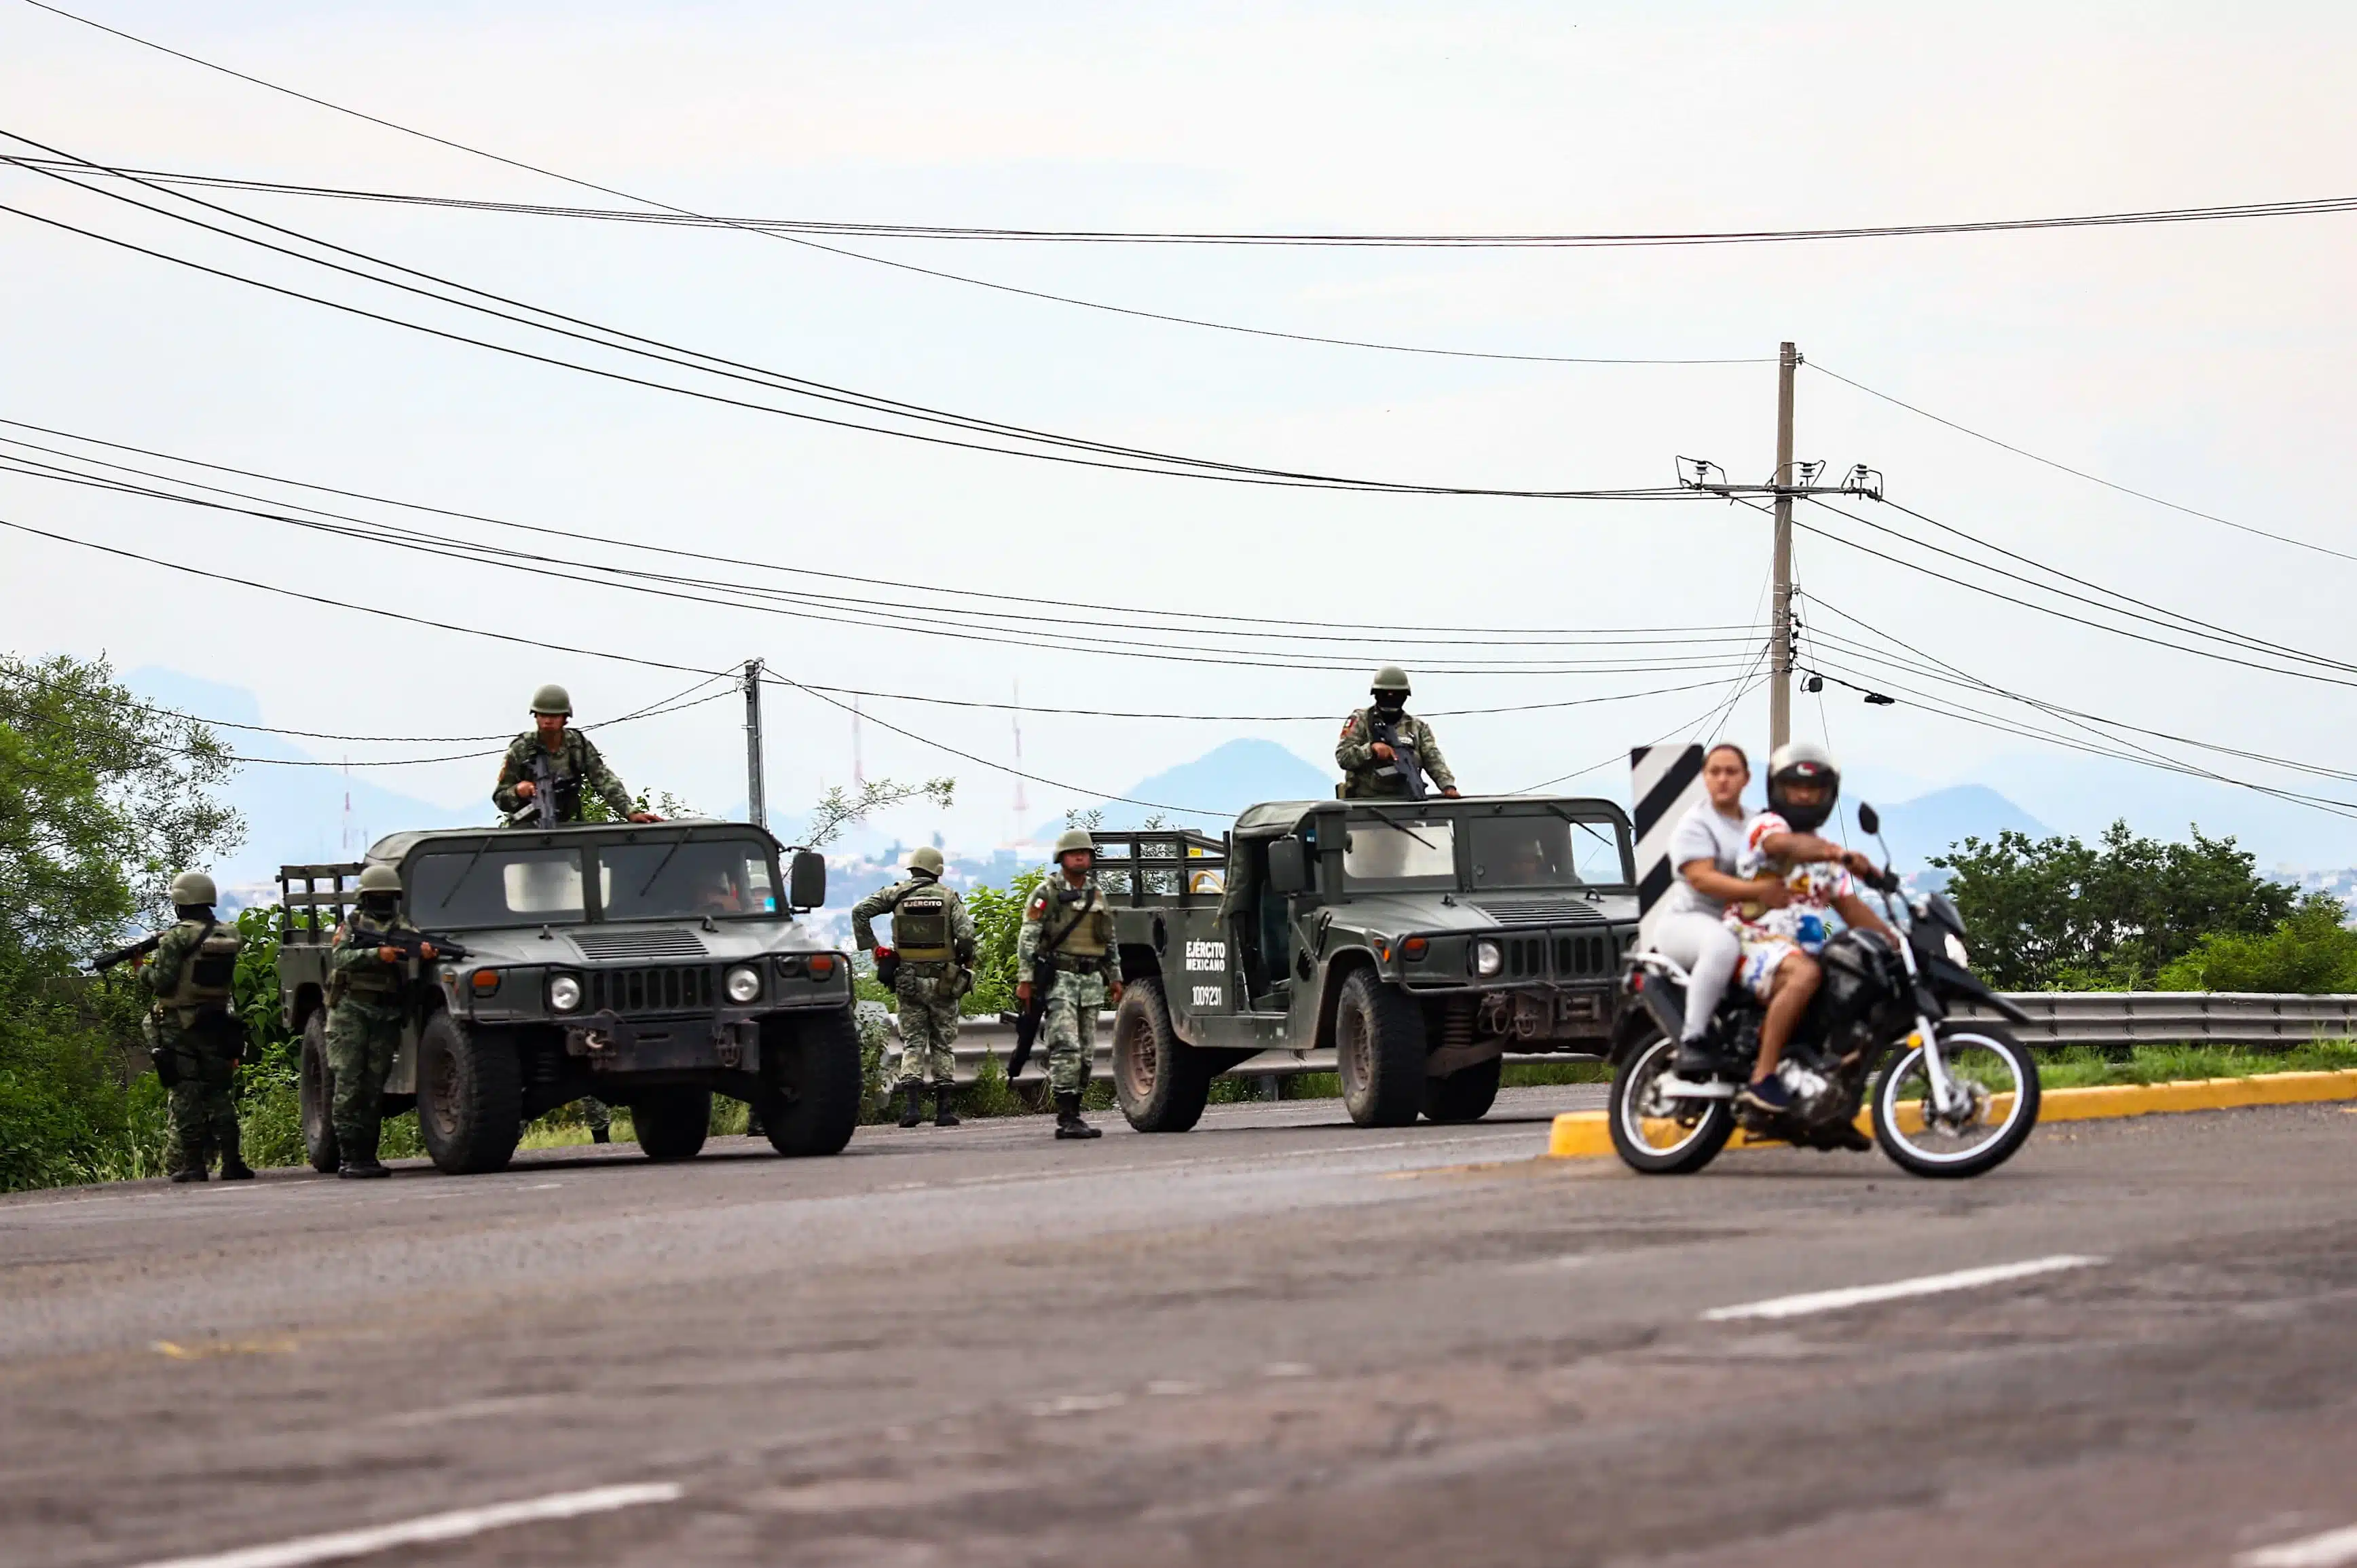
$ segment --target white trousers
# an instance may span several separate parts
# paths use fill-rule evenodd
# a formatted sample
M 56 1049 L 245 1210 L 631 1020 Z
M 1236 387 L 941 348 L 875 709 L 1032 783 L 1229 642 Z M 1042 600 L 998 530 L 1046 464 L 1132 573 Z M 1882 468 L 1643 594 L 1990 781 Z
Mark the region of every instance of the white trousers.
M 1686 989 L 1684 1040 L 1699 1039 L 1724 994 L 1740 956 L 1740 941 L 1719 917 L 1693 912 L 1666 915 L 1657 925 L 1652 944 L 1654 950 L 1686 969 L 1689 978 Z

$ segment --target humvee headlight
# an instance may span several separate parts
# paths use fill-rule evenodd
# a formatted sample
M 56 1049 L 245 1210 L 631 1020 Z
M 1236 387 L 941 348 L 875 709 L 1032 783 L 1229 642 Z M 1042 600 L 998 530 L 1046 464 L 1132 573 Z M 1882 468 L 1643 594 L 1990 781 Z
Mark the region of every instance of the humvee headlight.
M 1970 968 L 1968 950 L 1964 941 L 1953 933 L 1944 933 L 1944 949 L 1947 957 L 1960 967 Z
M 726 990 L 730 1000 L 740 1004 L 749 1004 L 760 997 L 761 983 L 759 972 L 751 967 L 738 967 L 729 971 L 726 978 Z
M 555 1012 L 569 1012 L 578 1009 L 582 1001 L 582 989 L 580 982 L 576 976 L 562 974 L 551 978 L 548 987 L 549 1006 Z
M 1499 945 L 1491 941 L 1481 941 L 1475 944 L 1473 953 L 1475 972 L 1480 977 L 1496 976 L 1502 970 L 1502 954 Z

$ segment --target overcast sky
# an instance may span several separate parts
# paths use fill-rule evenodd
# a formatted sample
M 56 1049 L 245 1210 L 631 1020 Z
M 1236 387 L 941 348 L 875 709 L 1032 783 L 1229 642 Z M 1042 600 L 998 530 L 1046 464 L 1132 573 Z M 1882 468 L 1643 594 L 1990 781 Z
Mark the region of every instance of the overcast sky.
M 100 19 L 360 110 L 703 212 L 1027 227 L 1462 231 L 1718 230 L 1916 222 L 2330 196 L 2357 191 L 2357 11 L 2339 5 L 176 5 L 88 0 Z M 0 212 L 0 416 L 508 520 L 904 581 L 1157 607 L 1408 627 L 1679 628 L 1759 620 L 1769 548 L 1764 518 L 1724 506 L 1330 494 L 1106 474 L 828 428 L 582 377 L 274 296 Z M 1767 360 L 1787 337 L 1814 363 L 2134 489 L 2284 534 L 2357 551 L 2345 481 L 2357 215 L 2172 226 L 1744 247 L 1477 253 L 846 241 L 845 247 L 1023 286 L 1286 331 L 1526 354 Z M 1478 487 L 1660 486 L 1683 453 L 1760 479 L 1772 463 L 1774 366 L 1541 364 L 1411 356 L 1207 331 L 1016 297 L 755 236 L 240 196 L 221 200 L 405 264 L 741 361 L 1017 424 L 1273 467 Z M 974 701 L 1333 717 L 1267 725 L 1027 717 L 1025 765 L 1077 789 L 1029 786 L 1030 821 L 1250 733 L 1321 761 L 1383 646 L 1339 672 L 1239 668 L 1068 653 L 662 602 L 0 474 L 0 519 L 436 619 L 712 670 L 756 655 L 802 681 Z M 253 688 L 269 724 L 395 736 L 485 734 L 513 726 L 537 682 L 567 682 L 586 719 L 653 703 L 693 677 L 372 619 L 14 535 L 0 541 L 5 645 L 172 667 Z M 2104 586 L 2309 651 L 2349 660 L 2356 567 L 2089 486 L 1803 371 L 1800 453 L 1881 469 L 1893 499 Z M 558 203 L 603 199 L 302 103 L 0 0 L 0 127 L 102 161 L 314 183 Z M 2166 732 L 2347 768 L 2353 694 L 2089 631 L 1804 535 L 1803 588 L 1997 686 Z M 2026 741 L 1835 690 L 1798 704 L 1800 733 L 1828 736 L 1858 777 L 1896 789 L 1989 780 L 2065 826 L 2126 810 L 2165 832 L 2187 811 L 2309 865 L 2357 860 L 2350 822 L 2046 754 Z M 1487 708 L 1715 681 L 1713 689 L 1442 725 L 1450 760 L 1471 789 L 1518 789 L 1695 724 L 1734 676 L 1717 671 L 1420 678 L 1420 707 Z M 609 755 L 629 779 L 719 807 L 744 793 L 737 713 L 726 703 L 613 732 Z M 377 309 L 391 297 L 4 169 L 2 202 Z M 792 809 L 852 769 L 848 719 L 782 691 L 770 703 L 772 805 Z M 1008 778 L 868 726 L 867 773 L 960 779 L 953 837 L 989 842 L 1015 828 Z M 876 702 L 876 715 L 995 761 L 1013 756 L 1006 714 Z M 487 763 L 408 768 L 378 781 L 453 804 L 484 792 Z M 2357 789 L 2212 757 L 2226 772 L 2357 797 Z M 1764 701 L 1737 706 L 1727 733 L 1764 742 Z M 1619 793 L 1619 763 L 1584 781 Z

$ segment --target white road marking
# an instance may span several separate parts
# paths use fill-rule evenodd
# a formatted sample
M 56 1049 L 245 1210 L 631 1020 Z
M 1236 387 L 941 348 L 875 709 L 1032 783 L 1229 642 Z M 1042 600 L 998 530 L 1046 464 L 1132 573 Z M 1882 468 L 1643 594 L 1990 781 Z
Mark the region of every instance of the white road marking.
M 561 1187 L 564 1184 L 557 1182 L 548 1182 L 522 1187 L 520 1190 L 524 1191 L 533 1191 L 554 1190 Z
M 1288 1361 L 1268 1363 L 1262 1368 L 1262 1375 L 1274 1379 L 1305 1378 L 1315 1375 L 1315 1368 L 1306 1363 Z
M 1149 1396 L 1165 1397 L 1176 1397 L 1191 1395 L 1203 1391 L 1205 1385 L 1199 1382 L 1182 1380 L 1155 1380 L 1145 1384 L 1145 1391 Z
M 2234 1568 L 2336 1568 L 2357 1561 L 2357 1526 L 2349 1526 L 2306 1538 L 2242 1552 L 2233 1559 Z
M 1117 1407 L 1128 1402 L 1129 1395 L 1114 1391 L 1114 1393 L 1064 1395 L 1033 1404 L 1028 1408 L 1033 1415 L 1041 1417 L 1092 1412 Z
M 1776 1319 L 1836 1310 L 1904 1298 L 1975 1288 L 2041 1274 L 2097 1265 L 2105 1261 L 2100 1257 L 2067 1254 L 1921 1277 L 1878 1285 L 1852 1287 L 1787 1296 L 1711 1309 L 1702 1314 L 1703 1320 Z
M 613 1486 L 431 1515 L 394 1524 L 313 1536 L 212 1554 L 155 1561 L 139 1568 L 288 1568 L 371 1554 L 394 1548 L 455 1540 L 519 1524 L 575 1517 L 675 1500 L 684 1494 L 681 1485 L 664 1483 Z

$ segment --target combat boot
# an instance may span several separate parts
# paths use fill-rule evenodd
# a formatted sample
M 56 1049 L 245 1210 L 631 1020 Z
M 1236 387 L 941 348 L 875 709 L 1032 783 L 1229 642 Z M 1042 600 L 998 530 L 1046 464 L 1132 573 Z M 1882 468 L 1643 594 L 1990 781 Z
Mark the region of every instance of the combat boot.
M 377 1159 L 378 1140 L 376 1136 L 338 1140 L 346 1152 L 338 1173 L 340 1179 L 366 1179 L 389 1177 L 393 1173 Z
M 954 1114 L 952 1108 L 953 1087 L 947 1085 L 936 1086 L 936 1112 L 933 1123 L 939 1127 L 953 1127 L 960 1124 L 960 1118 Z
M 922 1085 L 914 1079 L 900 1086 L 904 1098 L 904 1108 L 898 1124 L 901 1129 L 912 1129 L 919 1125 L 922 1118 Z
M 590 1129 L 593 1144 L 608 1144 L 611 1142 L 609 1126 L 597 1126 Z
M 240 1154 L 232 1152 L 223 1155 L 219 1174 L 220 1179 L 226 1181 L 241 1181 L 255 1179 L 255 1173 L 242 1159 Z
M 173 1184 L 196 1183 L 203 1183 L 208 1179 L 207 1173 L 201 1166 L 176 1170 L 170 1173 L 169 1179 Z
M 1054 1136 L 1058 1139 L 1093 1139 L 1102 1136 L 1101 1131 L 1083 1121 L 1080 1113 L 1081 1097 L 1078 1092 L 1059 1092 L 1056 1096 L 1058 1121 Z

